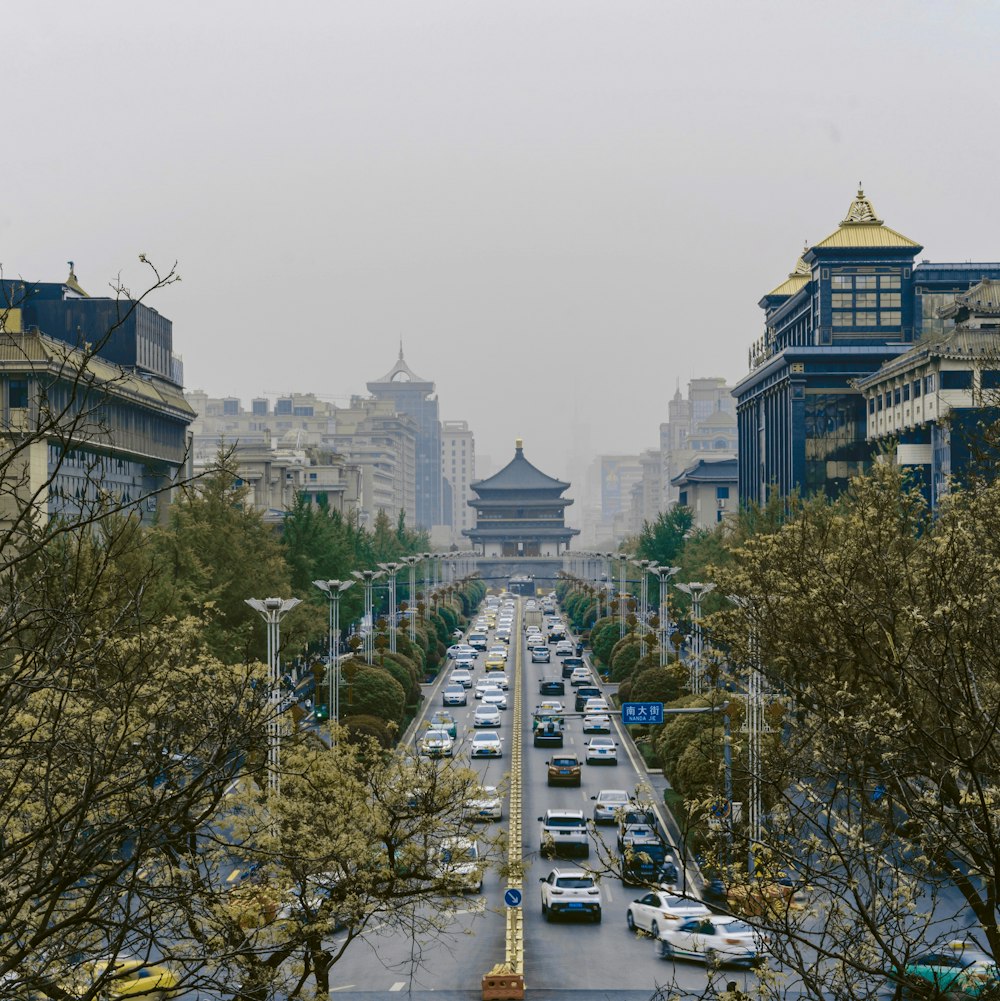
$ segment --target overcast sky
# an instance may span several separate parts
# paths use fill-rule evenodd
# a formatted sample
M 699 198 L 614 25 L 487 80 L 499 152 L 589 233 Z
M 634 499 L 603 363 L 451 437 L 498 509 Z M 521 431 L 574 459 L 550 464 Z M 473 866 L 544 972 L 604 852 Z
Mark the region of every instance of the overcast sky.
M 437 383 L 442 419 L 468 419 L 480 450 L 502 465 L 520 434 L 529 458 L 552 475 L 568 475 L 570 458 L 653 447 L 678 380 L 717 375 L 736 382 L 746 370 L 747 348 L 763 329 L 758 299 L 789 273 L 805 241 L 818 242 L 843 219 L 860 179 L 885 223 L 922 243 L 931 260 L 1000 260 L 997 32 L 1000 5 L 992 3 L 559 0 L 441 0 L 81 2 L 4 3 L 5 195 L 0 212 L 0 256 L 6 275 L 61 281 L 70 258 L 85 289 L 100 295 L 118 273 L 139 288 L 141 251 L 162 266 L 177 260 L 183 283 L 157 294 L 152 304 L 174 321 L 174 348 L 184 359 L 186 385 L 217 396 L 315 392 L 342 404 L 393 365 L 401 337 L 410 367 Z

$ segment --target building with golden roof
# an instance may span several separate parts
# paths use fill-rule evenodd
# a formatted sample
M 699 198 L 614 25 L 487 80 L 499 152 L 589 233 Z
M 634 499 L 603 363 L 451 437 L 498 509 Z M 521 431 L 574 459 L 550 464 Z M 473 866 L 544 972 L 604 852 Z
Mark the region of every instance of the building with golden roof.
M 942 332 L 951 323 L 941 310 L 983 277 L 1000 279 L 1000 264 L 948 264 L 914 263 L 922 245 L 885 224 L 861 187 L 835 231 L 803 251 L 789 275 L 759 301 L 765 313 L 765 332 L 749 349 L 748 372 L 736 386 L 739 463 L 739 492 L 741 503 L 764 503 L 772 492 L 838 495 L 871 461 L 874 445 L 868 438 L 866 404 L 856 384 L 911 347 L 926 334 Z

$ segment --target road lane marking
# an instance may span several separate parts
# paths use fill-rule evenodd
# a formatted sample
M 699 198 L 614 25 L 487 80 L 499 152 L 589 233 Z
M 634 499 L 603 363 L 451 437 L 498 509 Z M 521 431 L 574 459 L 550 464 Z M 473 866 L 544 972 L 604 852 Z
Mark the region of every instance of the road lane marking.
M 405 981 L 401 981 L 393 984 L 388 990 L 392 992 L 397 992 L 401 991 L 405 986 Z

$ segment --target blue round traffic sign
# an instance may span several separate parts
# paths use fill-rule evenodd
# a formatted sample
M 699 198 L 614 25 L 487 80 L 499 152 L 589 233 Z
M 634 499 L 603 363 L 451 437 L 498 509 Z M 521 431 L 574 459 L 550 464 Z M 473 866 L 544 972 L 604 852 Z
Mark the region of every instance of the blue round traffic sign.
M 504 897 L 505 904 L 509 907 L 520 907 L 522 900 L 522 894 L 520 890 L 513 888 L 506 890 Z

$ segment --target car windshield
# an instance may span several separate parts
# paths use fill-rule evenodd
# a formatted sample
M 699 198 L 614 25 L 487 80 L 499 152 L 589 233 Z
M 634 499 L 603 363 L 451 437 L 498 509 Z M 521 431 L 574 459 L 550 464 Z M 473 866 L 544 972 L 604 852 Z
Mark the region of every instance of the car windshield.
M 751 934 L 753 931 L 752 927 L 740 920 L 736 920 L 731 922 L 719 925 L 717 930 L 723 934 Z
M 449 684 L 445 690 L 449 692 L 460 692 L 464 690 L 460 684 Z
M 591 747 L 609 747 L 613 746 L 613 742 L 608 738 L 596 738 L 591 741 Z
M 563 817 L 550 817 L 547 822 L 547 826 L 554 827 L 581 827 L 585 826 L 584 822 L 582 818 Z
M 450 738 L 446 731 L 438 729 L 433 729 L 428 731 L 427 735 L 427 739 L 432 740 L 442 740 Z
M 553 765 L 560 766 L 573 766 L 578 764 L 578 761 L 574 758 L 553 758 Z
M 481 743 L 499 743 L 499 737 L 494 734 L 480 734 L 475 739 Z
M 555 885 L 562 888 L 580 889 L 587 888 L 592 888 L 594 885 L 593 879 L 589 877 L 557 877 Z

